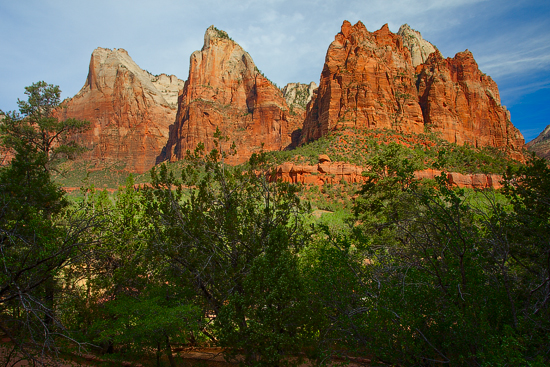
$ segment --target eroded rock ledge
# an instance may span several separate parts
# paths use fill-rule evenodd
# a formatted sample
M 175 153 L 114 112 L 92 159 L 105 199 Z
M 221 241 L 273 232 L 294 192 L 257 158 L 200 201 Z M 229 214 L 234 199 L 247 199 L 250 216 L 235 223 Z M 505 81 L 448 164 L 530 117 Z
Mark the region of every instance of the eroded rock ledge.
M 281 180 L 284 182 L 317 185 L 343 183 L 361 183 L 366 181 L 367 177 L 362 174 L 366 169 L 352 164 L 340 162 L 331 162 L 330 160 L 320 159 L 319 163 L 315 165 L 297 164 L 290 162 L 286 162 L 278 166 L 274 171 L 270 178 L 271 181 Z M 488 189 L 488 188 L 497 189 L 502 187 L 501 181 L 503 176 L 493 174 L 463 174 L 455 172 L 449 172 L 447 176 L 451 185 L 463 188 Z M 441 171 L 432 169 L 426 169 L 414 173 L 416 179 L 432 179 L 441 175 Z

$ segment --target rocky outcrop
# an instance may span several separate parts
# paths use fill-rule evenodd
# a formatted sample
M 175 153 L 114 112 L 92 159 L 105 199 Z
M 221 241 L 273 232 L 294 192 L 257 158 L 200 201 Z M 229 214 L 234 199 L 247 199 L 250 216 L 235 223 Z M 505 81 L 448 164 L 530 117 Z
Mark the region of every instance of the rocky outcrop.
M 538 156 L 542 158 L 550 159 L 550 125 L 548 125 L 539 135 L 538 137 L 526 144 L 526 148 L 530 151 L 533 152 Z
M 283 96 L 286 101 L 288 106 L 293 109 L 298 108 L 305 109 L 310 100 L 312 99 L 314 90 L 317 88 L 317 84 L 314 82 L 308 84 L 296 83 L 288 83 L 282 90 Z
M 502 179 L 502 175 L 490 174 L 485 174 L 481 173 L 477 174 L 463 174 L 455 172 L 447 172 L 447 178 L 450 185 L 462 188 L 481 189 L 499 189 L 503 187 L 501 183 Z M 433 179 L 436 177 L 441 175 L 441 171 L 429 169 L 413 172 L 416 180 L 429 179 Z
M 360 21 L 353 26 L 345 20 L 339 33 L 329 47 L 321 77 L 320 84 L 308 108 L 301 139 L 302 143 L 317 139 L 331 131 L 347 127 L 372 129 L 379 128 L 402 130 L 420 134 L 424 129 L 422 111 L 416 100 L 417 95 L 414 76 L 415 72 L 409 52 L 400 36 L 389 31 L 388 26 L 384 25 L 380 30 L 370 33 Z
M 453 58 L 444 59 L 438 51 L 432 53 L 425 63 L 417 67 L 418 77 L 417 81 L 419 97 L 418 101 L 422 108 L 426 129 L 437 133 L 446 140 L 462 145 L 467 143 L 475 147 L 494 147 L 508 151 L 513 158 L 521 159 L 524 140 L 520 131 L 511 124 L 509 112 L 501 104 L 497 85 L 491 78 L 480 71 L 471 53 L 467 50 L 458 54 Z
M 91 129 L 74 138 L 90 150 L 82 158 L 90 160 L 98 167 L 119 166 L 131 172 L 143 173 L 153 166 L 168 138 L 169 126 L 175 121 L 177 92 L 183 87 L 183 82 L 174 76 L 161 75 L 154 76 L 140 68 L 123 49 L 113 49 L 97 48 L 92 54 L 86 83 L 76 96 L 63 102 L 63 108 L 59 110 L 59 118 L 75 118 L 91 121 Z
M 417 66 L 424 63 L 428 58 L 436 49 L 431 43 L 423 39 L 423 38 L 419 32 L 411 28 L 408 24 L 405 24 L 400 27 L 397 34 L 402 38 L 404 44 L 409 50 L 411 56 L 411 60 L 413 67 Z
M 163 73 L 155 76 L 149 74 L 153 84 L 156 88 L 162 95 L 172 110 L 173 109 L 177 109 L 177 105 L 179 93 L 183 89 L 184 81 L 179 79 L 174 75 L 167 75 Z
M 176 122 L 171 128 L 168 143 L 156 162 L 180 160 L 185 157 L 187 151 L 193 151 L 199 143 L 203 143 L 207 152 L 214 148 L 214 135 L 217 129 L 228 139 L 227 144 L 222 144 L 222 149 L 227 151 L 230 144 L 235 142 L 237 154 L 229 157 L 226 162 L 233 164 L 244 162 L 253 153 L 262 150 L 281 150 L 292 144 L 292 134 L 301 127 L 300 115 L 291 115 L 287 104 L 280 90 L 259 71 L 249 54 L 244 50 L 223 31 L 211 26 L 206 30 L 203 48 L 191 54 L 189 76 L 179 98 Z
M 319 163 L 315 165 L 296 164 L 291 162 L 286 162 L 278 166 L 272 173 L 270 177 L 271 182 L 279 180 L 285 182 L 310 185 L 338 184 L 343 182 L 350 183 L 364 183 L 368 178 L 362 174 L 365 169 L 355 165 L 347 163 L 327 161 L 320 156 Z M 502 179 L 501 175 L 483 174 L 464 174 L 453 172 L 446 174 L 450 185 L 463 188 L 482 189 L 498 189 L 502 187 L 501 183 Z M 428 179 L 432 179 L 441 175 L 441 171 L 430 169 L 414 172 L 415 179 L 419 180 Z
M 365 181 L 366 177 L 362 176 L 363 168 L 348 163 L 324 161 L 321 161 L 316 165 L 296 164 L 291 162 L 286 162 L 276 168 L 270 178 L 273 181 L 280 180 L 284 182 L 317 185 L 341 183 L 343 181 L 350 183 L 360 183 Z
M 518 159 L 522 157 L 523 138 L 520 132 L 512 125 L 508 111 L 501 105 L 497 86 L 491 78 L 480 72 L 471 53 L 467 51 L 458 54 L 453 58 L 443 59 L 437 48 L 431 51 L 431 45 L 422 39 L 419 33 L 406 26 L 401 27 L 400 34 L 393 34 L 386 25 L 376 32 L 369 32 L 361 22 L 353 25 L 346 21 L 328 49 L 319 87 L 314 94 L 312 102 L 308 106 L 301 139 L 302 144 L 320 137 L 331 131 L 349 127 L 361 129 L 390 129 L 407 133 L 422 133 L 428 131 L 440 134 L 444 139 L 461 145 L 467 143 L 477 147 L 490 146 L 505 150 L 514 158 Z

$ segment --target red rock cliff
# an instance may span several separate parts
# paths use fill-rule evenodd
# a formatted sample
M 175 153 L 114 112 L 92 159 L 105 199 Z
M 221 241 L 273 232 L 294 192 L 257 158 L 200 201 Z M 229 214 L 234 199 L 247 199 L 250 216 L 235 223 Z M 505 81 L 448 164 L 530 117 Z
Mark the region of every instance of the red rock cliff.
M 471 53 L 467 50 L 457 54 L 452 58 L 443 59 L 439 51 L 432 53 L 425 63 L 417 67 L 418 74 L 418 81 L 419 103 L 422 107 L 425 127 L 431 131 L 439 133 L 443 139 L 462 145 L 467 143 L 475 147 L 491 146 L 506 150 L 516 159 L 520 158 L 524 140 L 519 130 L 514 127 L 510 121 L 510 114 L 500 102 L 498 87 L 492 79 L 481 72 Z
M 349 22 L 345 21 L 340 32 L 328 49 L 319 87 L 308 107 L 307 116 L 303 126 L 302 143 L 316 139 L 330 131 L 346 127 L 365 128 L 384 128 L 419 133 L 424 131 L 422 111 L 418 103 L 414 75 L 415 71 L 412 64 L 410 53 L 404 45 L 401 37 L 390 32 L 386 25 L 376 32 L 368 32 L 364 25 L 360 22 L 352 26 Z
M 179 100 L 176 122 L 171 128 L 168 143 L 157 161 L 175 161 L 185 157 L 187 150 L 193 151 L 199 142 L 204 144 L 207 151 L 213 148 L 213 136 L 217 128 L 229 139 L 229 143 L 236 142 L 237 155 L 230 158 L 229 163 L 240 163 L 245 161 L 251 154 L 260 150 L 262 146 L 266 150 L 281 150 L 291 144 L 293 131 L 301 127 L 301 121 L 298 115 L 289 114 L 289 109 L 281 91 L 259 72 L 249 54 L 228 37 L 227 33 L 212 26 L 206 30 L 203 49 L 191 54 L 189 76 Z
M 420 35 L 406 26 L 397 34 L 392 33 L 386 25 L 376 32 L 369 32 L 361 22 L 353 25 L 346 21 L 328 49 L 319 87 L 308 107 L 301 139 L 301 144 L 316 139 L 333 130 L 349 127 L 373 129 L 384 128 L 410 133 L 437 132 L 446 140 L 460 144 L 468 143 L 477 147 L 492 146 L 507 150 L 514 158 L 520 158 L 523 145 L 523 137 L 510 121 L 508 111 L 501 105 L 497 86 L 491 78 L 481 73 L 470 52 L 459 53 L 452 59 L 443 59 L 437 50 L 426 57 L 426 50 L 431 51 L 430 44 L 421 39 Z
M 78 136 L 77 140 L 91 150 L 82 157 L 93 161 L 97 167 L 105 167 L 113 165 L 124 166 L 126 170 L 142 174 L 153 166 L 168 138 L 169 125 L 174 122 L 176 115 L 176 100 L 178 92 L 183 86 L 183 82 L 175 77 L 166 75 L 154 76 L 138 67 L 125 50 L 97 48 L 92 54 L 86 83 L 76 96 L 63 102 L 64 108 L 60 110 L 61 118 L 75 118 L 89 120 L 92 128 L 87 132 Z

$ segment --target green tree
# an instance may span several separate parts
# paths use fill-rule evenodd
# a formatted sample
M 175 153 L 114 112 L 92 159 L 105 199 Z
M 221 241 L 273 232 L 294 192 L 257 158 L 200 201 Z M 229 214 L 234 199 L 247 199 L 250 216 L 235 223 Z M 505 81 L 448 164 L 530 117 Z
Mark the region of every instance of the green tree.
M 491 191 L 479 192 L 449 187 L 445 173 L 433 182 L 418 183 L 411 180 L 412 170 L 399 171 L 404 161 L 381 160 L 391 164 L 365 184 L 355 209 L 359 220 L 357 245 L 363 259 L 369 259 L 367 267 L 355 262 L 358 277 L 364 285 L 363 317 L 353 321 L 347 330 L 360 331 L 359 336 L 365 340 L 365 345 L 380 359 L 389 363 L 430 365 L 440 363 L 463 365 L 489 364 L 542 365 L 547 362 L 548 337 L 542 330 L 547 327 L 547 269 L 548 208 L 545 202 L 548 196 L 548 167 L 540 162 L 534 162 L 510 173 L 506 190 L 508 198 Z
M 29 148 L 35 152 L 44 154 L 46 159 L 42 161 L 43 168 L 49 170 L 63 157 L 72 158 L 83 151 L 82 147 L 75 142 L 75 134 L 82 132 L 89 128 L 89 122 L 75 119 L 58 120 L 61 92 L 58 86 L 40 81 L 25 88 L 25 93 L 28 97 L 27 101 L 18 100 L 19 113 L 13 111 L 5 113 L 0 110 L 0 115 L 5 115 L 0 124 L 0 134 L 3 145 L 19 154 L 28 153 Z
M 52 114 L 59 101 L 59 89 L 41 82 L 25 89 L 29 101 L 18 101 L 23 118 L 14 112 L 6 114 L 0 124 L 0 134 L 2 145 L 14 153 L 14 157 L 8 166 L 0 167 L 0 265 L 2 269 L 0 277 L 0 328 L 14 341 L 15 349 L 33 359 L 33 352 L 55 351 L 53 334 L 64 330 L 56 317 L 54 299 L 58 273 L 72 261 L 78 247 L 82 245 L 80 234 L 91 224 L 86 218 L 66 211 L 68 204 L 64 197 L 64 193 L 51 179 L 49 169 L 53 159 L 61 152 L 68 154 L 75 151 L 76 144 L 63 144 L 66 133 L 83 128 L 87 123 L 74 121 L 58 124 Z
M 296 195 L 297 188 L 284 183 L 269 183 L 262 172 L 263 156 L 252 156 L 248 169 L 224 165 L 225 153 L 219 148 L 206 155 L 199 146 L 182 172 L 182 181 L 177 180 L 162 166 L 152 173 L 154 189 L 147 191 L 148 214 L 153 220 L 151 240 L 156 252 L 169 261 L 179 276 L 180 284 L 193 286 L 205 321 L 201 332 L 228 347 L 228 358 L 232 357 L 231 348 L 241 348 L 248 364 L 278 365 L 302 345 L 304 325 L 307 319 L 307 309 L 302 307 L 300 299 L 301 287 L 296 261 L 298 252 L 307 237 L 301 218 L 305 208 Z
M 525 335 L 525 339 L 530 341 L 526 352 L 534 356 L 544 356 L 546 362 L 550 359 L 547 347 L 550 342 L 547 331 L 550 326 L 550 171 L 547 161 L 532 155 L 525 165 L 518 167 L 509 167 L 504 182 L 504 191 L 511 201 L 514 210 L 506 218 L 506 236 L 501 237 L 508 256 L 507 266 L 514 271 L 515 277 L 510 280 L 515 286 L 512 288 L 510 297 L 516 298 L 517 308 L 518 329 Z

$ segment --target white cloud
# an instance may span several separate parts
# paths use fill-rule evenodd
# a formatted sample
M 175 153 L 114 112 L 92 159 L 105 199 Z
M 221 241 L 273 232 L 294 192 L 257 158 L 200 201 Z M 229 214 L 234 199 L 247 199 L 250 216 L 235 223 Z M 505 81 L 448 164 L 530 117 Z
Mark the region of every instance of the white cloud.
M 6 56 L 0 58 L 0 109 L 13 109 L 25 86 L 42 79 L 60 85 L 65 97 L 73 95 L 83 86 L 91 53 L 97 46 L 125 48 L 140 66 L 153 72 L 174 74 L 183 79 L 187 78 L 189 57 L 192 52 L 202 47 L 204 30 L 212 24 L 226 31 L 249 52 L 260 69 L 276 83 L 319 81 L 327 48 L 345 19 L 354 23 L 360 20 L 373 32 L 387 22 L 394 33 L 402 23 L 407 23 L 440 49 L 446 57 L 467 48 L 472 51 L 482 70 L 498 80 L 507 80 L 507 95 L 519 94 L 545 87 L 523 81 L 519 76 L 514 84 L 510 82 L 513 75 L 548 74 L 550 62 L 550 37 L 547 30 L 550 7 L 536 0 L 353 0 L 344 2 L 336 0 L 205 0 L 201 1 L 179 0 L 97 0 L 90 2 L 67 0 L 50 1 L 26 0 L 0 3 L 0 47 Z M 539 13 L 527 13 L 530 8 L 537 9 Z

